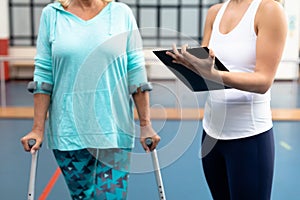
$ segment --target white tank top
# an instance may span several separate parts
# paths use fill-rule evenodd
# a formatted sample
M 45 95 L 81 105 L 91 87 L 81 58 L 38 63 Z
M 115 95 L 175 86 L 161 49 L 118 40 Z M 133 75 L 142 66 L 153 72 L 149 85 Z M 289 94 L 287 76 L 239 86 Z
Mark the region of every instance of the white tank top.
M 205 110 L 203 122 L 203 127 L 209 136 L 219 139 L 237 139 L 252 136 L 268 130 L 273 127 L 270 106 L 270 90 L 264 94 L 251 93 L 235 89 L 226 89 L 224 90 L 220 90 L 210 91 L 205 106 Z M 226 8 L 230 0 L 223 4 L 216 17 L 213 26 L 211 38 L 209 44 L 209 48 L 213 50 L 215 54 L 224 65 L 232 72 L 253 72 L 256 64 L 256 41 L 257 37 L 255 32 L 254 23 L 254 19 L 261 0 L 253 0 L 239 23 L 232 31 L 227 34 L 220 33 L 219 28 L 220 22 Z

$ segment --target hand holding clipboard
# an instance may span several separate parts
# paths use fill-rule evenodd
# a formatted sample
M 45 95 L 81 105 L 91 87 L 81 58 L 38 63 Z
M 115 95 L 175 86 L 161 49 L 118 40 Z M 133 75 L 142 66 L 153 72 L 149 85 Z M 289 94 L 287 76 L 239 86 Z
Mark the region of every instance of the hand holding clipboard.
M 205 71 L 207 71 L 210 69 L 201 69 L 201 64 L 210 64 L 208 63 L 204 63 L 209 61 L 209 50 L 207 47 L 203 47 L 191 48 L 187 49 L 184 45 L 182 50 L 178 49 L 174 45 L 173 50 L 168 50 L 152 51 L 168 68 L 178 78 L 190 89 L 195 92 L 213 90 L 224 89 L 231 88 L 224 85 L 221 80 L 215 81 L 208 79 L 203 76 Z M 216 56 L 212 64 L 216 70 L 229 71 L 219 60 Z M 177 63 L 173 61 L 176 56 L 179 56 L 182 60 L 177 59 Z M 180 52 L 183 51 L 184 55 Z

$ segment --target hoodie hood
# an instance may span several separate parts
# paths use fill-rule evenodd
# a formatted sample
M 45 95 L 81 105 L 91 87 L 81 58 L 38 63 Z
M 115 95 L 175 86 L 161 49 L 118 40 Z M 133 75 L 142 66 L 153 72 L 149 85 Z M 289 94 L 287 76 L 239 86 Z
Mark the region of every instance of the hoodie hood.
M 110 26 L 109 31 L 109 35 L 112 35 L 112 9 L 112 5 L 110 5 L 114 2 L 109 2 L 107 5 L 107 7 L 105 11 L 109 13 L 109 22 Z M 54 8 L 55 11 L 65 12 L 66 13 L 71 13 L 67 11 L 66 11 L 61 4 L 62 3 L 56 2 L 49 4 L 49 6 L 53 8 Z M 52 20 L 56 23 L 57 12 L 54 17 L 56 17 Z M 103 11 L 104 10 L 100 11 L 103 12 Z

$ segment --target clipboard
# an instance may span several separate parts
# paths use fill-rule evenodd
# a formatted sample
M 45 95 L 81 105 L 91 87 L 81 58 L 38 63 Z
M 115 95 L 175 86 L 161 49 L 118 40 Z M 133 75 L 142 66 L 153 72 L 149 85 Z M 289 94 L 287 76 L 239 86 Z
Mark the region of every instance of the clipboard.
M 180 64 L 174 63 L 172 62 L 173 58 L 166 54 L 167 51 L 173 51 L 171 50 L 158 50 L 153 52 L 159 59 L 159 60 L 165 64 L 167 68 L 193 92 L 205 91 L 214 90 L 227 89 L 231 87 L 209 80 L 208 80 L 202 77 L 191 70 Z M 209 49 L 206 47 L 199 47 L 195 48 L 191 48 L 187 49 L 188 52 L 197 57 L 203 59 L 208 57 L 209 55 Z M 219 60 L 216 56 L 215 61 L 215 68 L 222 71 L 229 71 Z M 180 52 L 180 49 L 177 50 Z

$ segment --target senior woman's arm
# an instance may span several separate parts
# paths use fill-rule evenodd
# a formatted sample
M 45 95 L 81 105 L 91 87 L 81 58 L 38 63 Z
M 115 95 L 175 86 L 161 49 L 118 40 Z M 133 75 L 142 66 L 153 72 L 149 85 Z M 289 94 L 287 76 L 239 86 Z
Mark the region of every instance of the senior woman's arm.
M 136 93 L 133 94 L 133 97 L 136 107 L 140 123 L 140 129 L 141 133 L 140 137 L 140 141 L 144 149 L 148 152 L 154 150 L 160 140 L 160 138 L 157 134 L 152 128 L 150 116 L 150 109 L 149 96 L 149 92 L 147 91 L 141 91 L 141 88 L 138 88 Z M 153 145 L 152 143 L 151 149 L 149 149 L 145 142 L 145 139 L 149 137 L 151 137 L 153 141 Z

